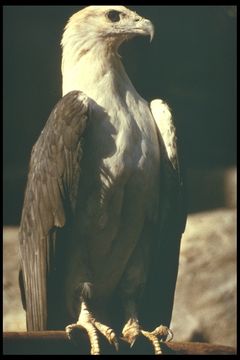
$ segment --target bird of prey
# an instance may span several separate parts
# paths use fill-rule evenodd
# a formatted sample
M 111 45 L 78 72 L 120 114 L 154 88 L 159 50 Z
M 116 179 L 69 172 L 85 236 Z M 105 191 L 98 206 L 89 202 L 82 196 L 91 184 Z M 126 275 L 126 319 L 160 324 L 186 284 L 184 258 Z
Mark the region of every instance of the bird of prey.
M 63 96 L 53 110 L 32 150 L 19 234 L 20 248 L 20 269 L 19 278 L 22 300 L 25 311 L 28 331 L 55 330 L 65 330 L 71 339 L 78 328 L 87 330 L 93 355 L 100 354 L 99 337 L 101 332 L 117 349 L 119 336 L 132 346 L 140 334 L 152 343 L 156 355 L 161 353 L 160 341 L 168 338 L 178 266 L 180 242 L 185 225 L 186 216 L 184 211 L 183 184 L 178 160 L 176 131 L 168 105 L 160 99 L 152 101 L 150 105 L 138 94 L 125 71 L 118 52 L 119 46 L 125 41 L 137 35 L 149 35 L 152 40 L 154 28 L 151 22 L 123 6 L 89 6 L 74 14 L 66 24 L 61 43 L 63 52 L 62 59 Z

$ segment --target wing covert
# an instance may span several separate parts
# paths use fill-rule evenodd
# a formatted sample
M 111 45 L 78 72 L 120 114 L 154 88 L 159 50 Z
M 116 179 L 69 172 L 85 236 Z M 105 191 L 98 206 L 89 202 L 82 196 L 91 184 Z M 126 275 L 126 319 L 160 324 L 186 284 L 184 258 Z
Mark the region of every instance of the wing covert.
M 161 157 L 160 176 L 162 186 L 164 189 L 164 195 L 162 195 L 161 203 L 162 223 L 169 222 L 169 211 L 171 212 L 175 209 L 174 217 L 176 222 L 177 230 L 181 235 L 184 231 L 186 223 L 186 208 L 184 188 L 182 171 L 178 153 L 178 147 L 176 130 L 171 112 L 167 104 L 158 99 L 151 102 L 150 106 L 156 125 L 157 125 L 159 141 Z

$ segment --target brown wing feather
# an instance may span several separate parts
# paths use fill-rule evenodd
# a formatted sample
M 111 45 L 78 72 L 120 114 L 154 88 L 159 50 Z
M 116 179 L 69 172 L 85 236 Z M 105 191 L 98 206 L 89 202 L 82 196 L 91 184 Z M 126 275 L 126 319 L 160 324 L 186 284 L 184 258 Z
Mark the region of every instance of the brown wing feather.
M 23 207 L 19 234 L 20 248 L 20 280 L 22 295 L 26 307 L 27 325 L 27 330 L 45 330 L 48 325 L 48 303 L 47 284 L 55 265 L 55 256 L 58 244 L 57 228 L 62 228 L 69 222 L 69 215 L 74 212 L 80 173 L 80 162 L 82 155 L 81 139 L 86 126 L 88 107 L 88 98 L 82 93 L 75 90 L 66 95 L 57 103 L 32 151 L 28 177 Z

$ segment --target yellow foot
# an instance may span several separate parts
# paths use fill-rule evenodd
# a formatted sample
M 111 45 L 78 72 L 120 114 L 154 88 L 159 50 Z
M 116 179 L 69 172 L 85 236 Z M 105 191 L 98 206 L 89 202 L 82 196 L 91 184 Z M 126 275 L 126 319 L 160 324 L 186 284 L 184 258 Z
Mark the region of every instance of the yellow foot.
M 81 312 L 78 321 L 74 324 L 68 325 L 65 329 L 67 335 L 70 340 L 74 341 L 74 337 L 73 332 L 76 329 L 80 329 L 84 328 L 88 334 L 91 347 L 91 355 L 100 355 L 100 351 L 98 335 L 97 330 L 104 336 L 106 337 L 110 344 L 115 346 L 116 351 L 118 351 L 119 347 L 116 335 L 114 331 L 109 327 L 95 320 L 95 319 L 86 307 L 84 303 L 83 303 Z
M 171 330 L 166 327 L 161 325 L 151 332 L 147 331 L 141 329 L 137 320 L 138 319 L 130 319 L 123 328 L 122 333 L 123 336 L 122 339 L 130 344 L 130 348 L 134 345 L 136 338 L 142 334 L 145 337 L 151 342 L 154 348 L 155 355 L 159 355 L 163 353 L 162 352 L 160 342 L 165 341 L 171 341 L 173 337 L 173 334 Z M 169 335 L 170 337 L 171 338 L 167 339 Z
M 152 344 L 154 348 L 155 355 L 161 355 L 162 353 L 160 342 L 164 341 L 163 340 L 167 341 L 171 341 L 173 338 L 173 334 L 171 330 L 164 326 L 161 325 L 151 332 L 140 330 L 143 336 L 144 336 L 149 339 L 149 340 Z M 167 339 L 169 335 L 170 337 L 171 338 Z

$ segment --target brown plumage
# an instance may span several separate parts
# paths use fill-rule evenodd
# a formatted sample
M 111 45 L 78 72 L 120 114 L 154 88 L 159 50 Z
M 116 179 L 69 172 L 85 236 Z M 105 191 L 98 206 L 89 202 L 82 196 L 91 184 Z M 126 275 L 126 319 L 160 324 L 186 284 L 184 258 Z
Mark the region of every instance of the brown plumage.
M 179 167 L 175 129 L 169 109 L 161 100 L 151 102 L 151 109 L 135 90 L 122 65 L 117 50 L 123 41 L 137 34 L 154 36 L 152 23 L 122 6 L 91 6 L 75 14 L 68 23 L 63 38 L 63 97 L 55 107 L 32 151 L 19 235 L 21 262 L 20 281 L 23 303 L 26 310 L 28 330 L 66 329 L 70 338 L 74 328 L 80 325 L 86 328 L 90 337 L 92 355 L 100 352 L 97 336 L 97 330 L 101 332 L 117 347 L 117 336 L 121 330 L 126 341 L 132 344 L 140 333 L 152 340 L 156 354 L 161 352 L 157 336 L 165 338 L 168 332 L 167 328 L 162 327 L 150 332 L 143 331 L 142 327 L 149 330 L 161 324 L 168 327 L 171 319 L 181 236 L 185 226 L 186 216 L 183 204 L 183 185 Z

